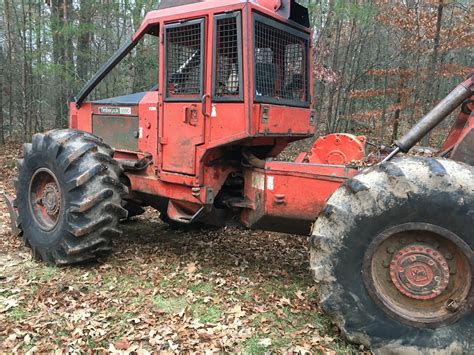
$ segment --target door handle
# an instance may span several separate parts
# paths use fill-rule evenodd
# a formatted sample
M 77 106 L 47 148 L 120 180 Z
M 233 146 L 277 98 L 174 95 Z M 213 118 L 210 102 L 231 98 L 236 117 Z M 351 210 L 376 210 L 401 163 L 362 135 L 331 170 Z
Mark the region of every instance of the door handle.
M 202 97 L 201 106 L 202 104 L 202 113 L 204 117 L 209 117 L 210 115 L 211 114 L 207 113 L 207 108 L 206 106 L 207 102 L 207 98 L 208 98 L 212 97 L 208 94 L 204 94 Z

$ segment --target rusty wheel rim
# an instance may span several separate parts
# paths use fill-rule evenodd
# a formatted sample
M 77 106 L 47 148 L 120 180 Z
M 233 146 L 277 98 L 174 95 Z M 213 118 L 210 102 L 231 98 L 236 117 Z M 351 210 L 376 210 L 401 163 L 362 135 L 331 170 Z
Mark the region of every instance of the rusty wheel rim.
M 50 169 L 42 168 L 36 171 L 30 180 L 29 191 L 29 204 L 31 213 L 39 227 L 44 231 L 50 231 L 54 229 L 58 223 L 62 205 L 61 191 L 57 180 L 54 174 Z
M 388 229 L 376 237 L 370 245 L 364 257 L 363 264 L 363 278 L 365 286 L 373 299 L 380 306 L 392 317 L 405 323 L 419 327 L 433 328 L 441 325 L 454 322 L 472 310 L 474 298 L 472 287 L 474 258 L 472 249 L 457 235 L 441 227 L 425 223 L 408 223 Z

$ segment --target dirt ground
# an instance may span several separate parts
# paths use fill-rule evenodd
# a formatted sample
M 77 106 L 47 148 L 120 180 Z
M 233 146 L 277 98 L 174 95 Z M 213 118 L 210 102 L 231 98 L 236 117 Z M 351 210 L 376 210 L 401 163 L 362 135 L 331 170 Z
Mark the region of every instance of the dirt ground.
M 361 352 L 358 348 L 343 342 L 337 330 L 323 314 L 314 300 L 317 290 L 308 272 L 307 238 L 290 235 L 247 230 L 233 227 L 221 229 L 189 232 L 173 230 L 160 221 L 156 212 L 151 211 L 123 225 L 125 234 L 115 242 L 114 254 L 94 265 L 62 268 L 49 267 L 34 261 L 20 239 L 10 235 L 6 206 L 0 202 L 0 351 L 39 352 L 50 350 L 85 351 L 96 349 L 100 352 L 147 353 L 152 351 L 177 352 L 308 353 L 343 354 Z M 12 192 L 12 178 L 15 174 L 14 161 L 21 152 L 20 145 L 10 143 L 0 154 L 0 191 Z

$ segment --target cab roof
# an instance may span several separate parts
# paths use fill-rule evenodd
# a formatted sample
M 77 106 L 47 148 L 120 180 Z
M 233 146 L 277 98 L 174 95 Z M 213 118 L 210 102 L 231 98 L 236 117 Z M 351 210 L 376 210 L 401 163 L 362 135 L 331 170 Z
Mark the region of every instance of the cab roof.
M 296 2 L 296 0 L 161 0 L 157 10 L 154 10 L 147 13 L 143 22 L 136 34 L 134 36 L 134 40 L 146 33 L 147 33 L 147 28 L 160 21 L 164 18 L 176 17 L 177 16 L 183 17 L 187 14 L 195 13 L 200 11 L 205 12 L 218 8 L 239 7 L 240 4 L 242 8 L 249 3 L 267 13 L 269 11 L 275 13 L 275 17 L 284 20 L 289 20 L 298 25 L 310 29 L 308 9 Z

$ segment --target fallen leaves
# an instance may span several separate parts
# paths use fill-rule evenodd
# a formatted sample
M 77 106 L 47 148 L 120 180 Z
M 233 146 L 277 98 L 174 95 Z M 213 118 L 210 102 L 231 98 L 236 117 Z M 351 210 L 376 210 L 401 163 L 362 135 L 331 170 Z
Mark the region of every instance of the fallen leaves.
M 189 263 L 186 267 L 186 272 L 189 274 L 195 273 L 198 269 L 195 263 L 193 262 L 191 263 Z
M 229 227 L 224 229 L 187 232 L 171 230 L 161 222 L 156 212 L 149 211 L 135 223 L 126 224 L 124 236 L 115 240 L 115 251 L 111 257 L 96 265 L 65 268 L 52 268 L 32 260 L 29 250 L 22 245 L 21 239 L 10 237 L 3 213 L 7 211 L 0 201 L 0 352 L 92 352 L 122 354 L 178 353 L 261 352 L 328 353 L 333 348 L 342 346 L 336 333 L 318 313 L 318 309 L 313 300 L 315 289 L 308 273 L 306 239 L 293 236 Z M 12 192 L 11 179 L 14 174 L 12 162 L 16 148 L 6 157 L 0 153 L 0 188 Z M 327 328 L 322 336 L 317 330 Z
M 228 313 L 234 314 L 235 318 L 240 318 L 244 316 L 245 316 L 246 312 L 242 310 L 242 308 L 240 304 L 238 304 L 231 308 Z
M 266 347 L 268 347 L 272 345 L 272 340 L 269 338 L 263 338 L 265 339 L 260 339 L 258 343 L 263 346 Z

